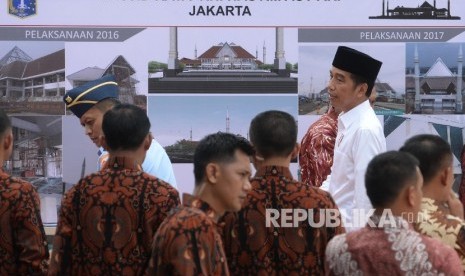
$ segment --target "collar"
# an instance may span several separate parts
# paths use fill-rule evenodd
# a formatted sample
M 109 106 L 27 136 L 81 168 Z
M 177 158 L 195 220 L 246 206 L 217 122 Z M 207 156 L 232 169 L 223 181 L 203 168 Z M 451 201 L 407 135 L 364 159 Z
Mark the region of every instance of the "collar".
M 142 171 L 141 165 L 137 163 L 136 162 L 133 158 L 125 157 L 111 156 L 105 164 L 103 168 L 104 169 L 109 169 L 118 170 L 127 169 L 131 170 Z
M 421 211 L 424 212 L 442 212 L 445 214 L 450 214 L 450 208 L 447 202 L 443 201 L 441 201 L 426 197 L 422 197 L 421 207 Z
M 292 175 L 290 171 L 289 167 L 275 166 L 263 166 L 258 168 L 256 172 L 255 177 L 275 176 L 283 176 L 290 179 L 293 179 Z
M 220 216 L 218 214 L 214 209 L 210 207 L 210 205 L 206 202 L 197 197 L 190 194 L 184 193 L 183 195 L 183 199 L 182 201 L 184 206 L 199 209 L 205 213 L 207 217 L 211 219 L 216 223 L 217 223 Z
M 341 112 L 338 118 L 339 121 L 341 125 L 344 129 L 347 129 L 352 123 L 360 121 L 360 118 L 366 114 L 364 113 L 371 110 L 374 114 L 374 112 L 372 108 L 369 103 L 368 99 L 346 112 Z
M 406 230 L 410 229 L 410 224 L 400 216 L 388 215 L 380 215 L 382 216 L 376 215 L 372 215 L 369 220 L 370 220 L 367 225 L 368 227 L 389 230 L 391 229 Z M 371 222 L 374 224 L 370 225 L 370 223 Z

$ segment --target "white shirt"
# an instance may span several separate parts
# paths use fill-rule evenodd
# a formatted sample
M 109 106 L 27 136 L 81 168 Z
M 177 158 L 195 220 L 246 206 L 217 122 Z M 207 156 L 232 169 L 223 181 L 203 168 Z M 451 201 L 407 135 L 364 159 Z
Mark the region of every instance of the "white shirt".
M 164 148 L 154 139 L 153 139 L 150 147 L 146 153 L 146 156 L 142 164 L 143 171 L 156 177 L 168 183 L 173 187 L 177 189 L 177 185 L 171 162 Z M 100 147 L 99 154 L 98 170 L 100 170 L 101 166 L 107 161 L 108 157 L 108 152 L 101 148 Z
M 346 224 L 348 231 L 356 230 L 364 226 L 366 219 L 358 219 L 363 216 L 368 215 L 372 207 L 371 203 L 366 193 L 365 183 L 364 179 L 367 166 L 373 157 L 381 153 L 386 151 L 386 143 L 383 128 L 368 100 L 367 100 L 347 112 L 342 112 L 338 118 L 338 130 L 334 152 L 333 165 L 331 169 L 331 175 L 328 179 L 329 183 L 329 190 L 342 214 L 343 219 Z M 348 227 L 352 224 L 356 224 L 356 227 Z

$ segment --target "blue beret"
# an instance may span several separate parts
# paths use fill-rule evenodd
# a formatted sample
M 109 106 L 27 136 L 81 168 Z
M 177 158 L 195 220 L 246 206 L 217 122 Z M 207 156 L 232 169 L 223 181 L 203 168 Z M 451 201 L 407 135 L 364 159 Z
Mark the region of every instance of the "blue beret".
M 97 103 L 102 100 L 108 98 L 118 98 L 118 86 L 113 75 L 108 75 L 96 80 L 88 82 L 81 86 L 74 88 L 70 90 L 64 95 L 63 99 L 67 107 L 79 118 Z
M 369 91 L 370 91 L 374 84 L 381 67 L 382 63 L 379 61 L 366 54 L 345 46 L 339 46 L 335 55 L 332 65 L 337 68 L 346 71 L 364 78 L 368 81 Z

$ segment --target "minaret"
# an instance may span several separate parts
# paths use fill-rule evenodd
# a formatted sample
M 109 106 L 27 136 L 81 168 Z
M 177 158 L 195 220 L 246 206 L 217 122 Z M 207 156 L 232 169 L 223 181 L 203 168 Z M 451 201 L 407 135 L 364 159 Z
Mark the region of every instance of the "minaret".
M 197 48 L 195 44 L 194 56 L 196 60 L 197 58 Z
M 193 140 L 192 135 L 192 128 L 191 126 L 190 133 L 190 141 L 192 141 Z
M 255 59 L 258 59 L 258 46 L 256 46 L 256 52 Z
M 433 15 L 432 13 L 433 17 L 434 17 L 438 16 L 436 14 L 436 0 L 434 0 L 433 5 Z
M 457 104 L 456 111 L 457 113 L 461 113 L 463 112 L 462 91 L 462 78 L 463 80 L 462 73 L 463 59 L 462 44 L 459 44 L 458 63 L 457 79 L 457 83 L 456 90 L 457 88 L 456 95 L 456 100 Z
M 386 1 L 382 0 L 382 17 L 386 16 L 385 15 L 385 2 Z
M 387 0 L 386 3 L 386 16 L 389 17 L 389 0 Z
M 277 27 L 276 30 L 276 48 L 274 64 L 274 69 L 277 70 L 285 70 L 286 68 L 286 63 L 284 53 L 284 29 L 281 27 Z
M 168 71 L 169 71 L 173 72 L 173 76 L 175 71 L 175 70 L 179 69 L 178 51 L 177 38 L 177 27 L 169 27 L 170 42 L 169 46 L 170 46 L 169 50 L 168 65 Z
M 227 107 L 226 122 L 226 133 L 230 133 L 230 122 L 229 111 Z
M 450 2 L 450 0 L 448 0 L 448 5 L 447 9 L 448 13 L 448 17 L 451 17 Z
M 264 40 L 263 47 L 263 61 L 262 59 L 263 64 L 266 64 L 266 49 L 265 42 Z
M 417 44 L 415 44 L 414 53 L 414 71 L 415 77 L 414 75 L 415 81 L 415 96 L 414 111 L 420 112 L 421 110 L 420 88 L 420 79 L 419 60 L 418 53 Z

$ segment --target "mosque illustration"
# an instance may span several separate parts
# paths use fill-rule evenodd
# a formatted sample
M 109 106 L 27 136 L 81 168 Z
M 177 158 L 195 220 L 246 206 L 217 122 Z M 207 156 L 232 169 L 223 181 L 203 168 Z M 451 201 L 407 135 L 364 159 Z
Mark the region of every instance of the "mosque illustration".
M 242 94 L 255 93 L 286 93 L 297 94 L 297 78 L 292 76 L 290 71 L 286 66 L 284 46 L 284 28 L 276 28 L 276 46 L 275 57 L 271 69 L 263 69 L 266 57 L 266 53 L 264 45 L 263 61 L 258 59 L 258 50 L 255 56 L 240 45 L 233 42 L 223 42 L 212 46 L 198 56 L 195 47 L 195 58 L 178 58 L 178 52 L 177 27 L 170 27 L 170 47 L 167 68 L 163 73 L 163 77 L 149 77 L 148 84 L 149 93 L 238 93 Z
M 406 81 L 406 113 L 427 114 L 464 114 L 463 105 L 465 83 L 463 73 L 463 53 L 462 44 L 459 44 L 457 58 L 457 67 L 452 69 L 445 63 L 441 57 L 437 57 L 436 61 L 429 67 L 420 67 L 420 56 L 418 52 L 418 47 L 415 43 L 414 54 L 414 68 L 407 68 Z
M 425 19 L 448 20 L 458 20 L 461 18 L 458 16 L 451 16 L 450 0 L 447 1 L 447 8 L 439 8 L 436 4 L 436 0 L 433 0 L 433 5 L 426 1 L 416 7 L 410 7 L 398 6 L 398 5 L 394 8 L 389 8 L 389 0 L 382 0 L 382 11 L 381 15 L 375 16 L 370 16 L 369 19 Z

